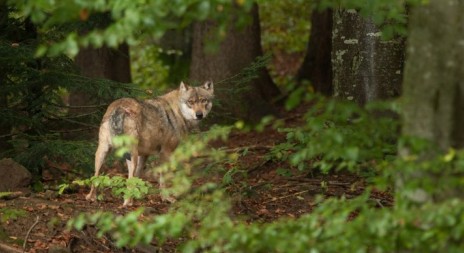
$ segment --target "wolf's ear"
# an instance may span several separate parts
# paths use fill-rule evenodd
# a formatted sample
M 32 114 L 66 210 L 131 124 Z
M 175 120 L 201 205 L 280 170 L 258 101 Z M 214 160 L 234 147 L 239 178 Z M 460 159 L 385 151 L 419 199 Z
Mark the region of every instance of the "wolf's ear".
M 182 81 L 181 82 L 179 88 L 179 89 L 181 92 L 185 92 L 189 90 L 187 89 L 191 88 Z
M 213 83 L 212 81 L 206 81 L 203 86 L 203 88 L 211 92 L 212 94 L 214 90 Z

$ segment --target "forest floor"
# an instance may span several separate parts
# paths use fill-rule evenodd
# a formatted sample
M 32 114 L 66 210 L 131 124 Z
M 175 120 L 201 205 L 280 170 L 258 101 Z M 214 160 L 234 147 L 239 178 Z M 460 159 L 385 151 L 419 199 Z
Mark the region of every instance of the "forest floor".
M 226 143 L 215 143 L 214 146 L 225 145 L 227 149 L 238 150 L 248 148 L 248 153 L 240 158 L 241 167 L 247 170 L 246 176 L 239 178 L 239 182 L 229 185 L 228 191 L 233 201 L 233 213 L 242 217 L 247 217 L 248 221 L 268 222 L 284 217 L 298 217 L 306 213 L 310 213 L 315 205 L 315 197 L 320 194 L 329 197 L 343 196 L 350 198 L 358 195 L 363 192 L 366 182 L 360 177 L 346 173 L 335 173 L 326 175 L 318 173 L 309 174 L 301 172 L 284 163 L 269 161 L 264 157 L 272 146 L 285 141 L 285 134 L 269 127 L 261 132 L 233 132 Z M 95 229 L 89 226 L 82 231 L 66 231 L 66 221 L 81 212 L 92 212 L 98 210 L 109 210 L 121 215 L 142 206 L 149 208 L 154 215 L 168 211 L 170 204 L 162 201 L 159 196 L 149 196 L 145 199 L 136 201 L 133 207 L 121 208 L 122 199 L 107 196 L 104 200 L 92 203 L 85 200 L 85 195 L 88 191 L 88 187 L 83 187 L 71 193 L 60 195 L 55 191 L 49 191 L 37 193 L 20 194 L 15 198 L 0 201 L 0 207 L 4 210 L 12 210 L 13 214 L 9 220 L 1 220 L 0 227 L 0 252 L 23 252 L 23 245 L 26 252 L 48 252 L 52 253 L 63 252 L 154 252 L 174 252 L 176 246 L 179 242 L 169 241 L 161 247 L 138 247 L 134 249 L 122 249 L 116 248 L 113 242 L 107 237 L 97 238 Z M 304 108 L 286 114 L 285 121 L 287 126 L 301 125 Z M 373 192 L 372 196 L 380 206 L 387 205 L 392 202 L 391 197 L 380 192 Z M 54 183 L 53 172 L 45 170 L 43 178 L 46 182 Z M 109 168 L 108 175 L 124 175 L 124 171 L 120 168 Z M 285 168 L 288 173 L 280 173 L 279 168 Z

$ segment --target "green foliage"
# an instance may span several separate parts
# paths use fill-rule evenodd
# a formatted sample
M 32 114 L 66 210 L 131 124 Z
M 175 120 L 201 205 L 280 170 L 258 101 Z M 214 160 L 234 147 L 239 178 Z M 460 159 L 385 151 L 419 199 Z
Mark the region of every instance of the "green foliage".
M 390 116 L 381 116 L 393 108 L 391 104 L 374 104 L 361 108 L 352 102 L 331 100 L 316 96 L 311 99 L 312 106 L 304 116 L 305 123 L 304 127 L 290 128 L 281 128 L 280 131 L 285 132 L 287 142 L 275 146 L 269 154 L 270 158 L 289 162 L 301 170 L 316 168 L 326 173 L 331 170 L 347 169 L 353 171 L 372 170 L 372 165 L 396 154 L 397 139 L 399 135 L 399 122 Z
M 167 88 L 166 85 L 170 66 L 165 64 L 161 60 L 161 50 L 162 50 L 159 46 L 145 42 L 140 45 L 135 46 L 131 47 L 131 70 L 133 83 L 136 83 L 139 87 L 148 89 L 149 88 L 155 88 L 158 90 L 163 90 Z
M 28 215 L 26 211 L 21 209 L 7 208 L 0 208 L 0 221 L 3 223 L 11 221 L 15 221 L 17 219 L 21 217 L 24 217 Z
M 141 199 L 146 196 L 149 192 L 153 192 L 154 190 L 153 186 L 149 183 L 139 178 L 135 177 L 128 179 L 118 176 L 110 177 L 106 175 L 101 176 L 93 176 L 92 178 L 83 180 L 75 180 L 70 184 L 61 184 L 59 187 L 59 194 L 63 194 L 65 190 L 69 188 L 73 185 L 84 186 L 89 186 L 93 184 L 97 189 L 105 190 L 110 189 L 112 194 L 117 197 L 122 197 L 126 199 L 130 198 Z M 99 199 L 103 198 L 103 194 L 98 196 Z
M 94 163 L 95 143 L 88 141 L 69 141 L 60 139 L 59 136 L 52 136 L 47 135 L 43 136 L 22 136 L 19 138 L 12 141 L 12 143 L 18 148 L 14 151 L 14 159 L 30 170 L 36 171 L 47 166 L 47 161 L 57 161 L 72 164 L 75 166 L 76 170 L 80 170 L 85 172 L 90 171 Z M 17 147 L 23 144 L 27 147 Z
M 128 84 L 122 84 L 106 80 L 91 79 L 79 75 L 71 59 L 62 55 L 52 58 L 47 57 L 35 58 L 34 55 L 38 44 L 59 35 L 58 29 L 44 30 L 38 29 L 31 23 L 29 18 L 20 15 L 15 8 L 2 4 L 0 26 L 4 32 L 0 37 L 0 86 L 2 90 L 0 97 L 0 124 L 2 145 L 9 142 L 10 146 L 7 152 L 0 154 L 3 157 L 13 157 L 31 171 L 37 173 L 51 160 L 61 162 L 71 163 L 79 169 L 88 170 L 93 167 L 92 162 L 95 145 L 89 142 L 82 140 L 86 134 L 97 129 L 104 111 L 109 102 L 116 98 L 143 93 Z M 71 93 L 83 93 L 92 98 L 92 105 L 80 106 L 69 106 L 67 101 Z
M 416 138 L 402 137 L 400 144 L 400 150 L 409 150 L 408 154 L 403 155 L 403 159 L 396 159 L 391 162 L 382 165 L 385 176 L 378 181 L 378 185 L 391 185 L 394 183 L 403 190 L 397 192 L 398 205 L 420 204 L 441 201 L 445 199 L 459 198 L 464 187 L 464 180 L 462 176 L 464 173 L 464 150 L 459 150 L 451 149 L 446 152 L 440 152 L 437 147 L 426 141 Z M 401 168 L 401 174 L 398 173 L 398 168 Z
M 261 42 L 264 52 L 272 55 L 272 61 L 268 66 L 269 71 L 275 83 L 283 87 L 285 87 L 289 81 L 293 79 L 290 72 L 294 67 L 287 66 L 296 66 L 301 57 L 306 50 L 307 44 L 309 37 L 311 24 L 310 19 L 314 1 L 292 0 L 275 1 L 263 0 L 258 0 L 260 20 L 261 30 Z M 282 62 L 285 60 L 289 62 Z
M 248 20 L 247 15 L 231 15 L 231 13 L 244 14 L 241 9 L 249 10 L 253 2 L 249 0 L 239 1 L 213 0 L 174 1 L 168 0 L 128 1 L 113 0 L 107 1 L 83 1 L 71 0 L 55 2 L 46 0 L 39 0 L 35 1 L 8 1 L 15 6 L 23 16 L 30 16 L 32 21 L 45 29 L 49 29 L 71 22 L 87 22 L 92 15 L 109 13 L 112 21 L 108 26 L 90 31 L 83 36 L 74 31 L 67 33 L 64 39 L 54 44 L 50 47 L 42 45 L 37 52 L 37 56 L 50 55 L 56 55 L 63 53 L 73 56 L 77 54 L 79 46 L 85 46 L 92 45 L 99 48 L 103 45 L 115 47 L 124 42 L 133 44 L 144 38 L 159 38 L 168 30 L 176 28 L 184 28 L 194 21 L 200 21 L 210 18 L 217 20 L 219 24 L 218 35 L 223 35 L 227 25 L 232 23 L 230 18 L 235 16 L 239 17 L 234 24 L 242 24 Z
M 131 136 L 127 135 L 121 135 L 117 136 L 112 137 L 112 143 L 114 147 L 117 151 L 115 152 L 118 157 L 122 157 L 126 153 L 130 153 L 134 146 L 138 144 L 137 139 Z
M 99 236 L 110 232 L 119 247 L 151 243 L 153 239 L 161 247 L 166 240 L 182 238 L 178 250 L 182 252 L 288 252 L 288 248 L 293 252 L 461 252 L 464 248 L 461 238 L 464 232 L 464 204 L 458 198 L 464 185 L 462 178 L 464 163 L 464 151 L 451 150 L 446 153 L 440 153 L 424 141 L 410 138 L 397 139 L 398 122 L 381 117 L 391 106 L 371 105 L 364 109 L 348 103 L 313 97 L 313 105 L 305 116 L 306 124 L 300 128 L 288 129 L 289 141 L 272 150 L 269 158 L 283 152 L 279 158 L 287 157 L 290 161 L 301 153 L 310 154 L 308 149 L 319 148 L 318 159 L 335 168 L 353 169 L 373 160 L 369 170 L 377 170 L 375 188 L 391 189 L 396 186 L 394 207 L 375 208 L 376 196 L 370 194 L 371 187 L 362 195 L 352 199 L 328 199 L 318 198 L 313 211 L 295 219 L 281 219 L 271 223 L 247 222 L 230 215 L 230 203 L 221 187 L 208 183 L 195 189 L 191 188 L 192 177 L 188 172 L 195 166 L 209 166 L 208 171 L 223 171 L 224 160 L 233 159 L 220 150 L 210 149 L 206 143 L 218 138 L 225 139 L 231 128 L 214 128 L 207 134 L 194 136 L 176 150 L 169 162 L 154 170 L 164 172 L 173 187 L 161 190 L 168 196 L 175 196 L 178 200 L 166 214 L 152 216 L 143 215 L 143 208 L 123 216 L 107 212 L 80 215 L 68 223 L 69 228 L 81 229 L 86 224 L 94 224 L 99 230 Z M 395 157 L 397 142 L 401 149 L 409 149 L 409 154 L 402 157 Z M 421 191 L 430 197 L 418 202 L 414 196 Z M 230 174 L 238 173 L 238 169 L 233 169 L 224 177 L 227 184 Z M 346 151 L 355 147 L 359 148 L 356 155 Z M 400 170 L 403 176 L 400 181 L 397 175 Z M 192 155 L 199 156 L 190 161 Z M 322 181 L 321 187 L 326 187 Z
M 281 53 L 291 54 L 297 52 L 304 52 L 306 47 L 309 36 L 310 25 L 310 19 L 312 8 L 312 1 L 292 0 L 275 1 L 259 0 L 257 2 L 260 8 L 260 21 L 262 32 L 262 42 L 263 48 L 266 52 L 270 52 L 274 55 Z
M 86 224 L 93 224 L 100 229 L 98 234 L 111 233 L 118 246 L 134 246 L 140 243 L 147 244 L 154 240 L 161 245 L 169 238 L 183 238 L 183 244 L 178 248 L 182 252 L 287 252 L 289 248 L 293 252 L 460 252 L 464 247 L 461 238 L 464 232 L 464 204 L 458 199 L 451 197 L 441 201 L 431 199 L 420 204 L 412 200 L 406 192 L 423 188 L 425 184 L 443 194 L 449 192 L 446 185 L 437 186 L 437 181 L 424 181 L 420 184 L 408 180 L 403 188 L 396 192 L 396 199 L 394 208 L 375 208 L 369 191 L 355 199 L 325 199 L 319 198 L 313 211 L 296 219 L 282 219 L 272 223 L 255 223 L 245 222 L 228 215 L 230 205 L 221 190 L 209 184 L 191 192 L 174 205 L 168 213 L 155 216 L 145 216 L 142 209 L 121 216 L 106 212 L 99 212 L 92 214 L 81 214 L 69 223 L 69 227 L 80 229 Z M 451 151 L 444 154 L 440 154 L 431 159 L 418 160 L 407 157 L 384 162 L 389 166 L 378 178 L 389 178 L 395 171 L 408 167 L 419 166 L 424 173 L 433 173 L 439 170 L 452 169 L 451 173 L 447 174 L 448 180 L 462 172 L 464 160 L 464 152 Z M 463 187 L 463 181 L 456 178 L 456 186 Z M 430 179 L 434 180 L 436 174 L 430 174 Z

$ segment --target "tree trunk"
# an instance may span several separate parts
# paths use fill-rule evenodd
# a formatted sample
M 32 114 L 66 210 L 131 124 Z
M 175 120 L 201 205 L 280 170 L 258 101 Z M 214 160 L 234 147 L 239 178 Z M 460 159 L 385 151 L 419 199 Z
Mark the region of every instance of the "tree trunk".
M 1 122 L 0 120 L 0 156 L 1 158 L 1 153 L 13 147 L 10 145 L 9 140 L 11 140 L 11 122 L 10 122 L 6 120 L 2 120 Z M 7 99 L 7 94 L 5 93 L 1 93 L 0 96 L 0 110 L 6 110 L 8 106 Z M 0 72 L 0 81 L 5 82 L 6 78 L 6 74 Z
M 334 97 L 342 98 L 354 101 L 361 105 L 373 100 L 384 99 L 398 96 L 400 94 L 404 59 L 404 39 L 400 38 L 387 41 L 381 40 L 379 30 L 370 19 L 363 18 L 354 10 L 334 10 L 332 41 L 332 55 L 333 81 Z
M 104 47 L 96 49 L 92 48 L 87 48 L 81 49 L 75 59 L 75 63 L 77 66 L 81 75 L 93 78 L 103 78 L 124 83 L 131 83 L 129 48 L 127 44 L 122 44 L 117 50 Z M 73 92 L 69 98 L 69 104 L 75 106 L 88 105 L 97 102 L 92 100 L 92 95 L 82 92 Z M 72 112 L 77 113 L 87 112 L 80 109 Z
M 404 121 L 403 132 L 404 136 L 413 136 L 423 138 L 431 141 L 444 150 L 451 147 L 464 148 L 464 64 L 464 15 L 464 2 L 456 0 L 431 0 L 428 5 L 413 9 L 410 20 L 410 31 L 407 50 L 408 58 L 405 68 L 403 103 Z
M 112 49 L 105 47 L 96 49 L 92 48 L 87 48 L 81 49 L 75 59 L 75 63 L 79 68 L 82 75 L 94 78 L 104 78 L 125 83 L 130 83 L 131 81 L 130 65 L 129 48 L 127 44 L 123 44 L 117 49 Z
M 192 57 L 192 62 L 190 70 L 190 79 L 200 82 L 207 80 L 211 80 L 216 83 L 215 88 L 216 97 L 218 101 L 213 110 L 213 116 L 218 120 L 244 119 L 252 122 L 256 122 L 264 116 L 276 113 L 271 102 L 280 93 L 266 69 L 259 70 L 259 77 L 250 81 L 245 91 L 237 94 L 232 94 L 237 88 L 237 84 L 232 82 L 220 82 L 238 73 L 244 68 L 249 67 L 255 58 L 262 55 L 262 50 L 260 42 L 260 32 L 258 8 L 256 4 L 252 9 L 251 13 L 253 22 L 242 30 L 235 27 L 235 24 L 231 24 L 224 39 L 220 43 L 219 48 L 214 52 L 205 52 L 205 46 L 207 42 L 211 37 L 211 30 L 215 28 L 215 24 L 210 21 L 196 23 L 194 27 Z
M 315 10 L 312 12 L 311 21 L 311 30 L 306 53 L 304 60 L 297 74 L 296 80 L 300 83 L 304 80 L 310 81 L 313 86 L 315 91 L 327 96 L 331 96 L 333 92 L 332 85 L 332 69 L 331 65 L 332 37 L 331 39 L 332 31 L 332 9 L 328 9 L 322 12 Z
M 105 47 L 96 49 L 92 48 L 87 48 L 81 49 L 75 59 L 75 63 L 77 66 L 81 75 L 92 78 L 102 78 L 124 83 L 131 83 L 129 48 L 127 44 L 123 44 L 117 49 L 112 49 Z M 69 95 L 68 102 L 70 106 L 83 106 L 96 104 L 100 104 L 102 101 L 96 101 L 93 95 L 86 92 L 73 92 Z M 69 115 L 77 115 L 89 113 L 95 108 L 74 108 L 69 111 Z M 90 138 L 94 138 L 97 134 L 97 129 L 93 132 L 89 132 L 89 136 L 70 134 L 66 135 L 65 138 L 85 137 Z
M 464 64 L 464 15 L 464 3 L 459 0 L 432 0 L 426 5 L 413 8 L 410 17 L 410 28 L 408 40 L 407 58 L 403 88 L 402 106 L 404 119 L 402 133 L 406 137 L 414 137 L 427 140 L 435 147 L 442 151 L 448 151 L 450 147 L 459 148 L 464 148 Z M 462 183 L 457 184 L 455 179 L 463 175 L 455 169 L 445 168 L 450 171 L 425 170 L 399 171 L 396 183 L 399 192 L 414 202 L 423 203 L 432 201 L 438 202 L 455 197 L 464 198 Z M 437 150 L 426 150 L 420 153 L 420 160 L 427 160 L 435 158 Z M 408 182 L 418 182 L 416 181 L 434 184 L 433 188 L 416 183 L 416 188 L 403 186 Z M 411 148 L 407 146 L 400 149 L 400 155 L 404 157 L 411 157 Z

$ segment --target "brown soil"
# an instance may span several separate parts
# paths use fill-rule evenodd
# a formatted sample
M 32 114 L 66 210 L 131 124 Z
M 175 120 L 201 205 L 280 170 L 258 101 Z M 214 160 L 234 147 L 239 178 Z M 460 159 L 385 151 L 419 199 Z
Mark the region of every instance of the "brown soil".
M 287 164 L 279 162 L 267 161 L 263 158 L 271 147 L 285 140 L 285 135 L 269 127 L 262 132 L 232 133 L 227 143 L 214 143 L 215 146 L 225 145 L 227 149 L 241 151 L 248 147 L 248 153 L 240 158 L 240 167 L 247 170 L 247 176 L 237 175 L 233 184 L 228 186 L 228 191 L 233 200 L 233 214 L 254 221 L 267 222 L 282 217 L 296 218 L 305 213 L 312 212 L 316 195 L 353 197 L 364 191 L 365 183 L 362 178 L 347 173 L 323 175 L 319 173 L 310 174 L 304 173 L 292 168 Z M 91 212 L 97 210 L 108 210 L 122 215 L 143 205 L 149 207 L 154 214 L 166 212 L 170 205 L 162 200 L 157 196 L 150 196 L 144 201 L 137 201 L 133 207 L 127 208 L 121 208 L 122 200 L 108 196 L 104 200 L 93 203 L 85 201 L 86 188 L 79 188 L 76 192 L 60 195 L 51 190 L 41 193 L 22 194 L 18 197 L 0 202 L 0 208 L 7 208 L 24 210 L 27 215 L 0 222 L 0 252 L 22 252 L 25 239 L 26 252 L 147 252 L 157 249 L 161 252 L 174 252 L 177 242 L 168 242 L 160 248 L 117 249 L 109 237 L 97 238 L 95 228 L 88 227 L 82 231 L 66 231 L 65 227 L 67 220 L 81 212 Z M 286 115 L 285 124 L 290 125 L 299 125 L 304 108 Z M 391 204 L 391 197 L 381 193 L 374 193 L 374 198 L 381 206 Z M 278 173 L 280 168 L 285 168 L 289 173 L 285 176 Z M 50 171 L 43 172 L 46 179 L 54 178 Z M 114 168 L 109 174 L 116 174 L 121 172 Z

